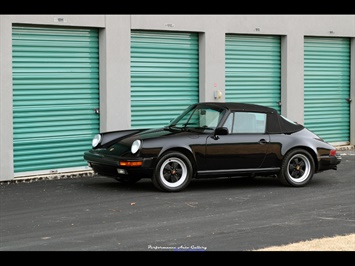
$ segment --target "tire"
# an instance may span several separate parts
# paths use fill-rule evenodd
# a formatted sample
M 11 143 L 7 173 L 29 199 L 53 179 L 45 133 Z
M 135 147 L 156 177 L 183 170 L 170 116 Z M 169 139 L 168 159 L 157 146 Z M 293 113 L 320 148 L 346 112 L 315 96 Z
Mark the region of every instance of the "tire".
M 300 187 L 304 186 L 310 182 L 314 174 L 315 166 L 313 158 L 310 153 L 305 150 L 301 149 L 295 149 L 287 153 L 284 158 L 281 169 L 278 175 L 278 179 L 282 184 L 295 187 Z
M 183 154 L 179 152 L 168 152 L 160 158 L 156 166 L 152 179 L 154 186 L 158 189 L 162 191 L 169 192 L 177 192 L 182 190 L 186 188 L 190 182 L 192 178 L 193 174 L 193 168 L 191 163 L 189 159 Z
M 139 177 L 115 177 L 116 180 L 123 184 L 125 184 L 129 185 L 137 183 L 137 182 L 142 179 Z

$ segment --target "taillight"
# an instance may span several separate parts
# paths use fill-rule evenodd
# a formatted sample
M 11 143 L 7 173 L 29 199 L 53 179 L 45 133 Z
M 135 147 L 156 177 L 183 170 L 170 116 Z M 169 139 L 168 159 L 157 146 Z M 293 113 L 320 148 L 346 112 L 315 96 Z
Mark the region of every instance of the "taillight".
M 335 156 L 337 152 L 334 148 L 333 150 L 330 150 L 329 155 L 330 156 Z

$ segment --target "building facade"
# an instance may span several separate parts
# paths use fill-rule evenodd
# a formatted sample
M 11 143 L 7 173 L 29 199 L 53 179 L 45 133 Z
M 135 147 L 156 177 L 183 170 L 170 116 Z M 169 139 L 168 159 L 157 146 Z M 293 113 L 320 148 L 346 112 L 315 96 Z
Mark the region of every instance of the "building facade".
M 329 142 L 338 145 L 355 145 L 355 15 L 0 15 L 0 181 L 10 180 L 38 175 L 52 175 L 60 173 L 90 171 L 82 157 L 83 152 L 91 147 L 91 139 L 97 132 L 133 128 L 158 127 L 166 124 L 191 103 L 209 101 L 235 101 L 260 104 L 275 108 L 283 115 L 304 125 Z

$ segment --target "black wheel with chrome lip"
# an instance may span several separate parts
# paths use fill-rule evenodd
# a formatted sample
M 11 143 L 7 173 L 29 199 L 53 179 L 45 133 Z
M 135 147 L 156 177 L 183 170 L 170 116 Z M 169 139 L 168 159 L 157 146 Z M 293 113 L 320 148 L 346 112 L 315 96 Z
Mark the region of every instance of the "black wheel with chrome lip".
M 314 174 L 315 166 L 313 158 L 310 153 L 305 150 L 301 149 L 295 149 L 287 153 L 282 164 L 281 170 L 278 175 L 278 178 L 280 181 L 282 183 L 289 186 L 299 187 L 304 186 L 311 181 Z
M 160 158 L 155 169 L 154 174 L 152 178 L 153 183 L 156 188 L 162 191 L 171 192 L 177 192 L 182 190 L 187 187 L 191 180 L 193 175 L 193 168 L 191 163 L 189 159 L 183 154 L 179 152 L 168 152 Z

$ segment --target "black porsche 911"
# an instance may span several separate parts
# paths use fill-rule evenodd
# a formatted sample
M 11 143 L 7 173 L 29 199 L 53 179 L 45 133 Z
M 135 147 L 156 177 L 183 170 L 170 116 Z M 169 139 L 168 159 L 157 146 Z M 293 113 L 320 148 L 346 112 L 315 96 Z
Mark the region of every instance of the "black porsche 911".
M 185 189 L 193 178 L 215 177 L 276 176 L 283 185 L 298 187 L 304 186 L 310 182 L 314 174 L 326 170 L 337 169 L 337 165 L 341 162 L 341 157 L 333 146 L 323 140 L 300 124 L 295 123 L 282 116 L 274 109 L 260 105 L 226 102 L 205 102 L 191 105 L 179 116 L 164 127 L 152 129 L 135 129 L 106 132 L 98 134 L 93 138 L 92 148 L 84 153 L 84 158 L 89 164 L 93 171 L 101 175 L 114 178 L 123 183 L 134 183 L 143 178 L 151 178 L 152 182 L 157 189 L 168 192 L 176 192 Z

